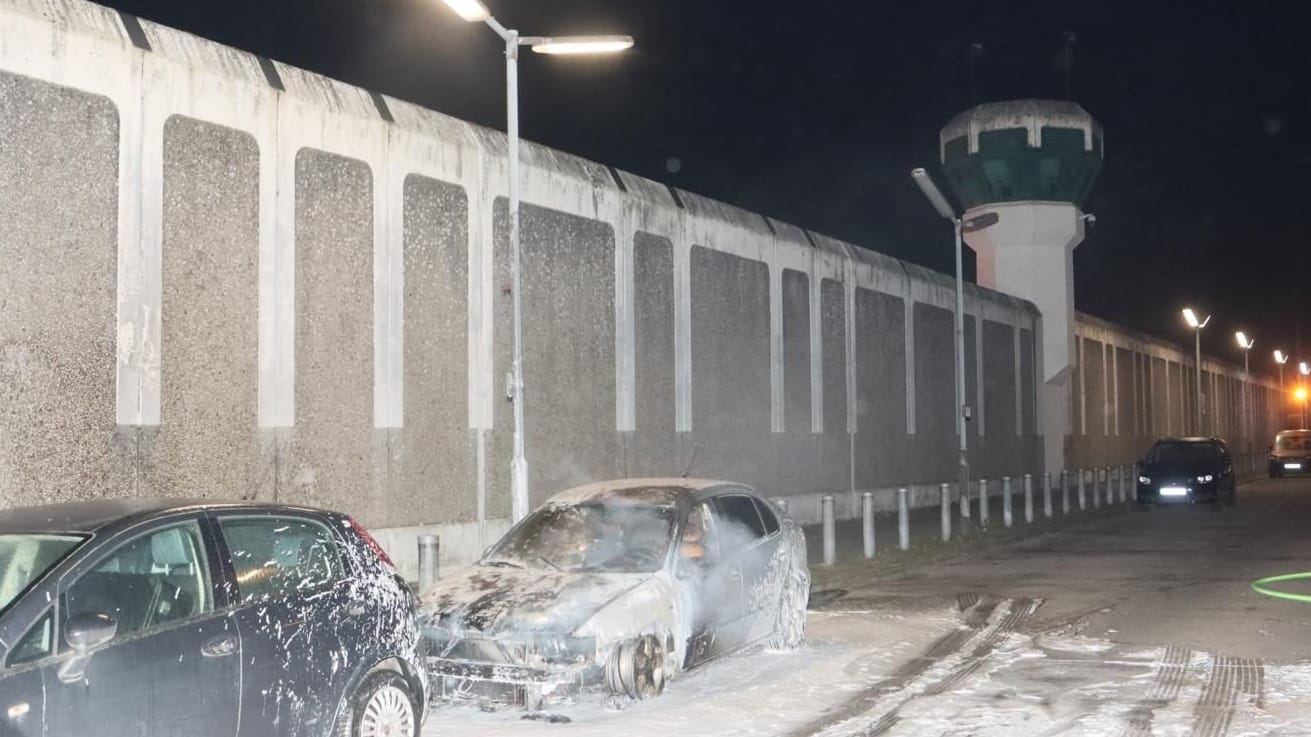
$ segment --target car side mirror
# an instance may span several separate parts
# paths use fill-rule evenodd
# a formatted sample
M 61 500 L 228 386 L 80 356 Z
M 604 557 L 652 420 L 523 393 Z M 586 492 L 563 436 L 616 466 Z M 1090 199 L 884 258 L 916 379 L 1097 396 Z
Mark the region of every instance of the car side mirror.
M 64 639 L 73 651 L 73 656 L 60 666 L 57 675 L 61 682 L 72 683 L 82 680 L 85 676 L 86 668 L 96 649 L 110 642 L 116 636 L 118 623 L 112 616 L 104 613 L 83 613 L 70 618 L 66 623 L 64 629 Z
M 83 613 L 70 618 L 65 626 L 65 640 L 75 653 L 83 654 L 100 647 L 112 640 L 117 631 L 117 621 L 110 615 L 103 613 Z

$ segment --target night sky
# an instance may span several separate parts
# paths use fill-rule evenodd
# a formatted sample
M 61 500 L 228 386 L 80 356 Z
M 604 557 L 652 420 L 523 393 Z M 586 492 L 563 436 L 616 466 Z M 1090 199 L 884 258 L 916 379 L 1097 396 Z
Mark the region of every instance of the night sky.
M 1076 298 L 1078 309 L 1182 343 L 1192 339 L 1178 312 L 1186 304 L 1216 315 L 1203 344 L 1211 352 L 1242 360 L 1231 333 L 1243 328 L 1258 341 L 1252 367 L 1268 366 L 1271 348 L 1293 351 L 1300 330 L 1311 361 L 1311 323 L 1301 318 L 1308 313 L 1311 135 L 1308 13 L 1291 2 L 1088 0 L 1079 3 L 1025 0 L 884 2 L 839 0 L 767 3 L 756 0 L 487 0 L 498 19 L 526 34 L 629 33 L 638 39 L 635 50 L 615 58 L 562 60 L 526 54 L 521 64 L 522 133 L 527 138 L 947 272 L 952 271 L 951 229 L 935 215 L 907 175 L 913 166 L 937 166 L 937 131 L 953 114 L 977 102 L 1028 97 L 1072 97 L 1105 126 L 1107 162 L 1087 207 L 1098 219 L 1075 258 Z M 498 129 L 505 127 L 501 41 L 485 26 L 465 24 L 438 0 L 112 0 L 113 7 Z

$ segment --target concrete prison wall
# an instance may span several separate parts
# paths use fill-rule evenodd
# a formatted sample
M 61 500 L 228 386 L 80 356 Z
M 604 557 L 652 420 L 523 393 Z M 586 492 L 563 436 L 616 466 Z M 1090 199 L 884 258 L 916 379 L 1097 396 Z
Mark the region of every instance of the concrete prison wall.
M 440 531 L 446 564 L 471 560 L 508 525 L 511 412 L 503 393 L 510 349 L 505 144 L 502 134 L 78 0 L 2 0 L 0 9 L 0 204 L 7 216 L 0 252 L 0 504 L 8 506 L 90 498 L 159 495 L 300 503 L 342 509 L 375 530 L 408 568 L 416 531 Z M 539 145 L 524 150 L 524 317 L 527 443 L 534 503 L 569 485 L 607 477 L 688 474 L 741 480 L 790 501 L 797 517 L 816 519 L 821 493 L 840 493 L 839 513 L 852 513 L 859 491 L 949 480 L 955 476 L 951 278 Z M 1040 471 L 1042 441 L 1035 433 L 1035 309 L 1027 303 L 970 286 L 966 332 L 971 454 L 976 476 Z
M 1254 372 L 1246 384 L 1242 365 L 1202 355 L 1202 414 L 1199 426 L 1197 410 L 1196 358 L 1192 347 L 1169 343 L 1081 313 L 1076 318 L 1076 348 L 1079 364 L 1070 380 L 1071 428 L 1066 438 L 1066 464 L 1073 468 L 1091 468 L 1131 463 L 1140 458 L 1159 436 L 1207 435 L 1226 438 L 1234 454 L 1256 454 L 1261 464 L 1275 432 L 1285 427 L 1286 398 L 1265 371 Z M 1250 428 L 1244 424 L 1244 386 L 1250 387 Z M 1262 349 L 1251 361 L 1265 367 L 1269 352 Z

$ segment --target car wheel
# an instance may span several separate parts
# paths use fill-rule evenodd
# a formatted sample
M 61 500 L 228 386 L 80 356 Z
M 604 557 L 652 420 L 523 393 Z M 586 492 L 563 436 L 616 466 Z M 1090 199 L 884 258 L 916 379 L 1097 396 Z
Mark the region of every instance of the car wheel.
M 654 698 L 663 692 L 665 685 L 665 672 L 666 656 L 660 639 L 651 633 L 626 641 L 616 648 L 607 665 L 606 674 L 608 688 L 614 693 L 640 700 Z
M 774 630 L 766 644 L 769 649 L 783 651 L 795 650 L 803 642 L 809 590 L 807 583 L 802 576 L 793 574 L 789 578 L 784 588 L 777 613 Z
M 417 737 L 419 724 L 409 685 L 405 678 L 397 672 L 383 671 L 368 676 L 347 700 L 338 720 L 335 737 Z

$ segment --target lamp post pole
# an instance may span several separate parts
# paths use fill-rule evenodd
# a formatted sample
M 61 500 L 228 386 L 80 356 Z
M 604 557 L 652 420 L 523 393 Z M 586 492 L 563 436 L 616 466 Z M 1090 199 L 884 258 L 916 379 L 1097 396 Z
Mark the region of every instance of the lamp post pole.
M 1200 349 L 1200 334 L 1210 321 L 1211 315 L 1199 321 L 1196 314 L 1191 308 L 1183 308 L 1183 315 L 1188 325 L 1195 330 L 1196 398 L 1196 425 L 1195 432 L 1199 435 L 1204 434 L 1203 407 L 1202 368 Z
M 959 482 L 961 495 L 968 505 L 969 481 L 967 422 L 970 414 L 966 396 L 963 283 L 963 233 L 981 230 L 997 223 L 1000 217 L 995 213 L 984 213 L 966 220 L 959 217 L 924 168 L 917 168 L 912 171 L 912 177 L 923 193 L 940 216 L 952 222 L 954 231 L 955 265 L 955 295 L 956 299 L 954 320 L 955 344 L 955 385 L 957 416 Z
M 517 65 L 520 46 L 531 46 L 535 52 L 549 54 L 598 54 L 622 51 L 634 45 L 630 36 L 603 36 L 523 37 L 517 30 L 508 29 L 494 18 L 481 0 L 442 0 L 467 22 L 483 22 L 505 42 L 506 72 L 507 144 L 509 191 L 508 210 L 511 257 L 512 321 L 512 350 L 511 369 L 507 384 L 507 393 L 513 404 L 513 446 L 511 466 L 511 517 L 516 522 L 526 516 L 530 508 L 524 425 L 524 393 L 522 339 L 520 163 L 519 111 Z

